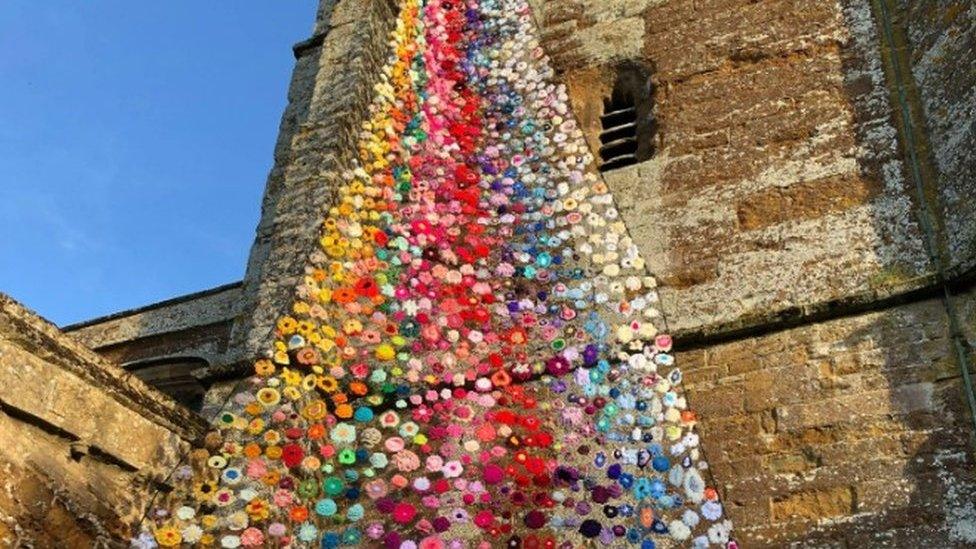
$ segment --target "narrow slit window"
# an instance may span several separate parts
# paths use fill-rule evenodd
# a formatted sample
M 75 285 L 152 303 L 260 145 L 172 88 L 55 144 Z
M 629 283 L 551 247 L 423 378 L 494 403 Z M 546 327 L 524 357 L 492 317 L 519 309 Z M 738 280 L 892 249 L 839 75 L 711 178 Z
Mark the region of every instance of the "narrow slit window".
M 610 97 L 604 99 L 604 109 L 601 117 L 600 150 L 600 170 L 604 172 L 638 163 L 648 159 L 653 155 L 656 126 L 653 116 L 653 87 L 648 69 L 636 64 L 626 64 L 617 68 L 614 86 Z

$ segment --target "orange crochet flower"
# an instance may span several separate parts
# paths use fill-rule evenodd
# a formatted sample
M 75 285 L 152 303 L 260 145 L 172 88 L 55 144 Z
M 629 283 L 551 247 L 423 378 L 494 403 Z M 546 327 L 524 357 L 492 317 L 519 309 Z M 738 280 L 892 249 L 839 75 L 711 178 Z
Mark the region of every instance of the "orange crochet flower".
M 309 439 L 313 440 L 317 440 L 322 438 L 326 435 L 326 430 L 325 426 L 319 423 L 317 423 L 310 426 L 307 431 L 307 435 Z
M 338 303 L 343 304 L 350 303 L 356 299 L 356 292 L 351 288 L 345 287 L 334 289 L 332 296 L 332 300 Z
M 276 486 L 281 479 L 281 475 L 276 471 L 271 471 L 262 476 L 262 483 L 268 486 Z
M 256 374 L 263 377 L 267 377 L 273 375 L 275 371 L 275 366 L 269 359 L 258 360 L 255 364 L 255 370 Z
M 255 458 L 261 455 L 262 451 L 261 446 L 256 443 L 250 443 L 244 447 L 243 452 L 246 457 L 251 458 Z
M 291 508 L 289 512 L 289 516 L 292 521 L 297 522 L 303 522 L 309 518 L 309 512 L 307 508 L 303 506 L 296 506 Z
M 351 405 L 347 404 L 341 404 L 336 407 L 334 414 L 341 419 L 348 419 L 352 417 L 353 413 L 353 409 Z
M 496 386 L 503 387 L 509 385 L 511 382 L 511 376 L 504 370 L 499 370 L 492 374 L 491 378 L 491 382 Z
M 360 381 L 354 381 L 348 384 L 348 391 L 354 395 L 359 396 L 363 396 L 367 395 L 369 390 L 368 385 Z

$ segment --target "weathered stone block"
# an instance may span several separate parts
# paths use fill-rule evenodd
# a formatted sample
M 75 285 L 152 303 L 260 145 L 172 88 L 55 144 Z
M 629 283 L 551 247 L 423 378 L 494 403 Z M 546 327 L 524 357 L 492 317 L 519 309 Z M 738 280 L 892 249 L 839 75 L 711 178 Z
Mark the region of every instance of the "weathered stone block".
M 71 547 L 105 546 L 128 536 L 130 526 L 140 518 L 149 500 L 189 448 L 189 443 L 204 432 L 205 422 L 66 336 L 8 298 L 0 294 L 0 441 L 0 546 Z
M 770 502 L 773 520 L 781 520 L 803 518 L 816 520 L 831 517 L 851 514 L 856 512 L 855 495 L 854 489 L 850 487 L 838 487 L 832 489 L 800 492 L 784 497 L 774 499 Z

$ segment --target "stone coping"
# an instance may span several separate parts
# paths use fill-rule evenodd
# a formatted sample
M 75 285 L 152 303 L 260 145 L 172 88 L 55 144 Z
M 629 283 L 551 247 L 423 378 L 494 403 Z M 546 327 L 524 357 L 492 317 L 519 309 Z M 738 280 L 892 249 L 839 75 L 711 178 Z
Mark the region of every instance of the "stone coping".
M 65 370 L 94 386 L 127 408 L 171 431 L 186 441 L 192 441 L 200 437 L 207 429 L 206 421 L 116 365 L 109 362 L 71 337 L 61 332 L 57 327 L 3 293 L 0 293 L 0 338 L 36 357 Z M 17 390 L 13 387 L 5 390 Z

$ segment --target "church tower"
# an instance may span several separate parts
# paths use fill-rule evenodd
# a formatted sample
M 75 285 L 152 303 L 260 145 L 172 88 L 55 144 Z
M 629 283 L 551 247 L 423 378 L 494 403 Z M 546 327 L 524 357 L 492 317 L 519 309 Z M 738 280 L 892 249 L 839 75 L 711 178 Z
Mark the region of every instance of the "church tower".
M 968 197 L 976 188 L 973 70 L 974 9 L 961 3 L 922 4 L 864 0 L 790 2 L 647 0 L 531 1 L 540 38 L 628 228 L 659 284 L 660 308 L 672 331 L 690 405 L 699 412 L 704 454 L 744 547 L 800 542 L 860 546 L 950 545 L 974 542 L 972 461 L 974 409 L 968 373 L 972 368 L 976 208 Z M 323 3 L 314 37 L 296 46 L 296 71 L 248 277 L 256 304 L 282 303 L 296 277 L 316 216 L 329 200 L 313 182 L 342 171 L 355 136 L 348 129 L 362 120 L 376 68 L 383 60 L 391 3 L 347 0 Z M 239 347 L 264 341 L 271 320 L 258 313 L 235 328 Z
M 964 3 L 920 4 L 865 0 L 794 2 L 646 0 L 531 1 L 539 35 L 623 220 L 658 283 L 659 307 L 672 332 L 690 406 L 697 410 L 703 450 L 738 537 L 746 547 L 794 543 L 860 546 L 954 545 L 976 542 L 973 507 L 973 396 L 967 375 L 972 368 L 976 207 L 967 197 L 976 189 L 973 41 L 976 12 Z M 272 316 L 290 296 L 320 213 L 332 197 L 318 185 L 346 169 L 379 65 L 383 63 L 393 4 L 379 0 L 323 1 L 313 37 L 295 46 L 296 70 L 246 282 L 249 315 L 235 327 L 235 347 L 253 352 L 268 338 Z
M 270 543 L 275 504 L 295 511 L 279 534 L 322 545 L 445 546 L 453 539 L 484 540 L 491 546 L 556 547 L 559 543 L 646 547 L 962 547 L 976 544 L 974 349 L 976 328 L 976 6 L 964 1 L 823 0 L 321 0 L 311 37 L 294 45 L 295 67 L 244 282 L 66 330 L 103 356 L 98 356 L 3 297 L 0 303 L 0 431 L 9 442 L 0 459 L 8 480 L 0 497 L 0 542 L 71 540 L 80 546 L 126 537 L 129 524 L 141 524 L 144 545 L 205 535 L 210 515 L 245 541 Z M 271 479 L 238 464 L 257 457 L 282 469 L 269 498 L 247 492 L 239 515 L 225 516 L 209 492 Z M 333 271 L 340 240 L 352 235 L 384 253 L 361 256 L 394 265 L 382 278 Z M 80 408 L 43 392 L 17 391 L 25 363 L 67 394 L 85 395 L 109 430 L 95 429 Z M 324 347 L 301 325 L 318 298 L 323 326 L 337 313 L 343 321 Z M 121 370 L 111 360 L 196 408 L 221 429 L 206 436 L 204 421 Z M 462 230 L 410 241 L 445 217 L 474 220 Z M 457 489 L 463 518 L 438 514 L 431 498 Z M 300 500 L 302 472 L 309 448 L 316 448 L 317 484 Z M 495 148 L 489 151 L 457 125 L 428 126 L 440 118 L 470 121 Z M 491 340 L 475 323 L 502 316 L 506 330 Z M 295 418 L 280 409 L 296 370 Z M 447 352 L 449 360 L 411 363 L 407 353 Z M 453 468 L 476 468 L 479 476 L 458 488 Z M 387 322 L 390 331 L 364 336 L 363 319 Z M 449 116 L 429 98 L 463 97 Z M 471 422 L 437 423 L 459 404 Z M 439 329 L 427 301 L 446 301 Z M 384 123 L 390 143 L 367 140 Z M 461 304 L 472 295 L 494 296 L 475 307 Z M 500 195 L 482 203 L 470 188 Z M 334 376 L 333 355 L 350 367 Z M 438 211 L 448 192 L 457 207 Z M 391 480 L 381 489 L 361 475 Z M 442 135 L 441 150 L 421 144 Z M 527 48 L 501 52 L 506 40 Z M 405 272 L 416 282 L 389 282 Z M 372 457 L 382 445 L 393 458 Z M 321 407 L 305 400 L 322 392 Z

